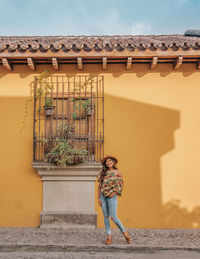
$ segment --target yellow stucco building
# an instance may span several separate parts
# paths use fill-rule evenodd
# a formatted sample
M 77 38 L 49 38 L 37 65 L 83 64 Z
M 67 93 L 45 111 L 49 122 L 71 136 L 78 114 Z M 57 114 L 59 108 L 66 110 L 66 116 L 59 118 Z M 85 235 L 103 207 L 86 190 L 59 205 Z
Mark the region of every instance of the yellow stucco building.
M 1 126 L 0 133 L 1 153 L 0 212 L 0 225 L 8 227 L 38 227 L 40 223 L 40 214 L 43 204 L 43 185 L 41 178 L 31 164 L 33 160 L 33 127 L 34 107 L 33 102 L 26 101 L 33 97 L 32 87 L 34 76 L 38 76 L 44 71 L 48 70 L 51 76 L 60 76 L 64 78 L 73 78 L 79 76 L 102 77 L 104 82 L 104 115 L 103 119 L 104 127 L 104 155 L 111 154 L 119 159 L 118 167 L 122 171 L 125 185 L 122 196 L 119 200 L 118 215 L 126 227 L 141 228 L 200 228 L 200 162 L 199 158 L 200 150 L 200 100 L 200 38 L 180 35 L 166 35 L 164 36 L 120 36 L 66 37 L 0 37 L 0 100 Z M 97 227 L 103 227 L 103 216 L 95 195 L 95 210 L 97 214 Z

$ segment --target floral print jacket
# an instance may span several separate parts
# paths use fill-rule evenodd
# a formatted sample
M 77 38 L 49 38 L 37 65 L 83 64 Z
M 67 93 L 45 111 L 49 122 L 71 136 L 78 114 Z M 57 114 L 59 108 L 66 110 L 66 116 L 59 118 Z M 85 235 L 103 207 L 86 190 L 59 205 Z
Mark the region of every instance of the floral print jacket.
M 107 171 L 103 181 L 101 184 L 101 182 L 100 175 L 101 177 L 101 173 L 100 171 L 97 177 L 97 180 L 100 184 L 100 194 L 105 196 L 109 196 L 113 193 L 116 193 L 116 195 L 121 196 L 122 194 L 123 184 L 123 180 L 119 174 L 119 173 L 112 171 Z

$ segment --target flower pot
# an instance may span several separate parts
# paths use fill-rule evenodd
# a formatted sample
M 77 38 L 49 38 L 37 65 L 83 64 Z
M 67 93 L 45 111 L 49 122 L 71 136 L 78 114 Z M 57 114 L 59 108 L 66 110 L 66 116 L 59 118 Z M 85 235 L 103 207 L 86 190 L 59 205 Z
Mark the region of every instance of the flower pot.
M 52 116 L 54 113 L 55 106 L 44 106 L 45 111 L 45 115 L 48 116 Z
M 82 155 L 78 155 L 78 161 L 79 163 L 83 163 L 84 160 Z
M 75 164 L 73 165 L 78 164 L 78 155 L 74 154 L 73 156 L 72 154 L 72 164 Z
M 92 106 L 90 110 L 87 110 L 85 111 L 87 116 L 92 116 L 93 115 L 95 106 Z

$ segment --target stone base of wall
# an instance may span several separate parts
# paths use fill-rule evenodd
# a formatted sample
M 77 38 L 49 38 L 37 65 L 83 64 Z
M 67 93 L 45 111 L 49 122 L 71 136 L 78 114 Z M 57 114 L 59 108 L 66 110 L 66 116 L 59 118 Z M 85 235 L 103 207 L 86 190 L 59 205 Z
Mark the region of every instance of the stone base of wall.
M 33 168 L 35 168 L 40 176 L 43 183 L 43 208 L 40 215 L 40 227 L 52 228 L 85 227 L 91 227 L 95 228 L 97 225 L 97 215 L 95 209 L 95 181 L 98 173 L 102 166 L 100 163 L 84 163 L 72 166 L 61 167 L 43 163 L 33 163 Z
M 97 214 L 95 213 L 72 212 L 48 212 L 44 211 L 46 212 L 41 212 L 40 217 L 40 227 L 43 228 L 96 228 L 97 222 Z

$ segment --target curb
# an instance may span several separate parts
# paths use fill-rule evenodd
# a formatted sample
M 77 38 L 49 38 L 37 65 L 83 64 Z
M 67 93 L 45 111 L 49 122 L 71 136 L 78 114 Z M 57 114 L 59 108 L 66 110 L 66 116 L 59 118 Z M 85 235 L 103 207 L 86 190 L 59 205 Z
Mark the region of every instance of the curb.
M 57 252 L 106 252 L 110 253 L 115 252 L 122 252 L 126 253 L 135 252 L 151 252 L 165 250 L 172 250 L 193 251 L 200 252 L 200 247 L 183 247 L 179 246 L 167 247 L 159 247 L 143 246 L 121 245 L 97 245 L 85 244 L 81 245 L 69 244 L 55 244 L 57 245 L 51 244 L 0 244 L 0 253 L 3 252 Z

